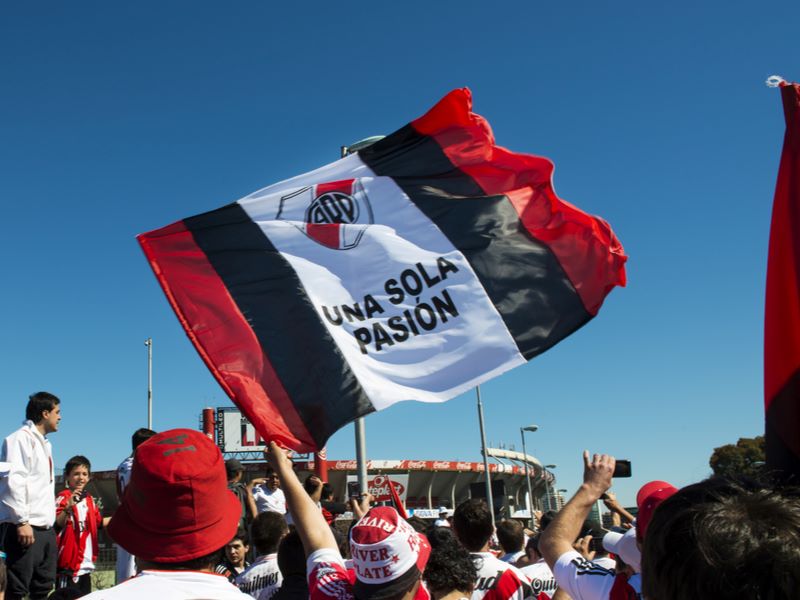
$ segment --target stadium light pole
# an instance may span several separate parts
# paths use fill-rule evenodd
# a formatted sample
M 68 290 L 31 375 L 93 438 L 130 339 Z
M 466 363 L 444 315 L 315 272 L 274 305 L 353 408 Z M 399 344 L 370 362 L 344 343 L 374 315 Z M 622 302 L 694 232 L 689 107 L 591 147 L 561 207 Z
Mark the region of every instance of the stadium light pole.
M 552 510 L 552 502 L 550 488 L 548 479 L 547 474 L 549 469 L 551 470 L 557 468 L 557 465 L 553 464 L 549 464 L 544 466 L 545 478 L 546 491 L 547 501 L 548 510 Z
M 355 443 L 357 470 L 357 476 L 359 491 L 362 495 L 368 491 L 367 486 L 366 446 L 365 435 L 365 426 L 364 417 L 359 417 L 354 421 L 355 435 Z M 344 158 L 351 154 L 369 146 L 386 136 L 379 135 L 369 137 L 356 142 L 348 146 L 340 146 L 340 158 Z M 318 453 L 316 459 L 320 460 Z
M 147 348 L 148 358 L 148 377 L 147 400 L 147 427 L 152 430 L 152 338 L 147 338 L 144 343 Z
M 493 529 L 495 525 L 494 509 L 489 468 L 484 422 L 483 407 L 481 399 L 480 386 L 476 386 L 477 402 L 482 449 L 485 474 L 486 496 L 490 511 L 492 523 Z
M 531 425 L 529 426 L 520 428 L 520 432 L 522 440 L 523 458 L 528 495 L 527 502 L 527 506 L 529 514 L 529 524 L 531 528 L 535 527 L 533 515 L 533 497 L 526 451 L 525 442 L 525 430 L 532 433 L 538 430 L 538 425 Z

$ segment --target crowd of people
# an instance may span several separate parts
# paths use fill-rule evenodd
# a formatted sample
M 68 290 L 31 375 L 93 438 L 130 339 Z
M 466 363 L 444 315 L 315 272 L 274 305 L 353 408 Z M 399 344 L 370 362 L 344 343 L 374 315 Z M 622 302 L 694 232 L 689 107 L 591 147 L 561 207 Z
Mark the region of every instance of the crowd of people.
M 289 453 L 271 442 L 265 452 L 265 476 L 244 481 L 245 467 L 236 459 L 225 461 L 218 448 L 201 432 L 182 428 L 159 433 L 141 428 L 132 435 L 132 455 L 118 467 L 119 506 L 113 515 L 103 515 L 86 487 L 91 479 L 91 463 L 85 456 L 70 457 L 64 469 L 64 490 L 56 494 L 52 450 L 48 436 L 58 430 L 61 417 L 59 398 L 44 391 L 30 396 L 24 425 L 4 439 L 0 461 L 0 600 L 55 598 L 124 599 L 128 598 L 302 600 L 564 600 L 790 599 L 800 597 L 800 498 L 794 489 L 756 480 L 714 477 L 680 489 L 662 481 L 650 481 L 639 490 L 635 516 L 622 507 L 610 491 L 615 461 L 610 455 L 583 453 L 584 482 L 560 511 L 536 514 L 535 523 L 506 518 L 496 522 L 486 501 L 469 498 L 433 522 L 406 516 L 403 507 L 376 505 L 367 493 L 336 503 L 331 486 L 312 475 L 300 481 Z M 117 545 L 117 586 L 92 592 L 91 578 L 97 559 L 99 531 L 104 528 Z M 591 508 L 601 499 L 613 516 L 613 527 L 605 532 L 587 521 Z M 335 517 L 349 510 L 354 514 L 347 532 Z

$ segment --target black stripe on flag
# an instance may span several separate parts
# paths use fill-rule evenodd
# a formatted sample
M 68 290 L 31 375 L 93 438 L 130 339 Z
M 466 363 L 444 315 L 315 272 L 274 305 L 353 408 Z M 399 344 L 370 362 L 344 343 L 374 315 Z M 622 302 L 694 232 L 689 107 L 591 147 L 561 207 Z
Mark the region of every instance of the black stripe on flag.
M 223 282 L 250 325 L 267 357 L 305 425 L 319 447 L 336 431 L 356 418 L 375 410 L 347 362 L 309 300 L 296 272 L 239 204 L 235 203 L 183 221 Z
M 491 301 L 495 305 L 523 356 L 529 359 L 543 352 L 579 328 L 591 319 L 574 287 L 551 250 L 544 244 L 533 238 L 523 225 L 514 207 L 506 196 L 487 196 L 473 178 L 454 166 L 434 139 L 418 133 L 410 124 L 359 152 L 359 156 L 376 175 L 391 177 L 421 211 L 435 224 L 458 250 L 467 258 Z

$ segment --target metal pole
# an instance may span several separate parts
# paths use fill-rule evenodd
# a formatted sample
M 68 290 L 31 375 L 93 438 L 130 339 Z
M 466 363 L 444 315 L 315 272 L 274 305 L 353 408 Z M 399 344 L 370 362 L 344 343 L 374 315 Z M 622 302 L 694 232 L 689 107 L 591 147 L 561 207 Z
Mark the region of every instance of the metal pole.
M 529 513 L 529 525 L 532 530 L 535 526 L 533 514 L 533 509 L 532 505 L 533 501 L 532 491 L 525 443 L 524 428 L 520 428 L 520 431 L 522 440 L 523 458 L 525 470 L 525 475 L 528 494 L 527 505 Z
M 490 476 L 487 450 L 484 423 L 483 409 L 480 391 L 480 387 L 476 386 L 478 413 L 483 457 L 485 472 L 486 496 L 491 515 L 493 529 L 495 525 L 493 497 L 492 493 Z
M 357 478 L 360 494 L 368 493 L 367 482 L 366 448 L 365 435 L 365 423 L 363 417 L 358 417 L 355 421 L 354 426 L 357 469 Z M 345 158 L 350 152 L 349 146 L 340 146 L 340 157 Z
M 144 342 L 147 347 L 148 357 L 148 378 L 147 401 L 147 427 L 152 430 L 152 338 L 146 338 L 148 339 Z

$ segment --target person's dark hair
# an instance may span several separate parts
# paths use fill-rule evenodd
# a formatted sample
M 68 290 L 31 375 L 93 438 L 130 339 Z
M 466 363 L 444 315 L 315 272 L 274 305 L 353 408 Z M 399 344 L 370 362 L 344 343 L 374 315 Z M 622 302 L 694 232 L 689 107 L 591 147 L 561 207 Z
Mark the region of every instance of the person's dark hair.
M 206 569 L 212 569 L 218 564 L 222 562 L 224 555 L 224 546 L 206 555 L 189 560 L 175 563 L 157 562 L 150 562 L 142 561 L 142 567 L 149 569 L 173 571 L 198 571 Z
M 0 593 L 4 593 L 6 591 L 7 583 L 7 571 L 5 559 L 3 556 L 0 560 Z
M 132 450 L 135 451 L 138 447 L 140 445 L 155 435 L 156 435 L 156 432 L 150 429 L 146 428 L 138 428 L 132 435 L 131 440 L 132 446 Z
M 459 544 L 451 528 L 432 525 L 425 532 L 432 549 L 436 548 L 443 545 Z
M 322 484 L 321 497 L 322 500 L 330 500 L 333 498 L 334 492 L 333 488 L 330 483 L 326 482 Z
M 91 474 L 91 464 L 88 458 L 81 455 L 77 455 L 70 458 L 67 462 L 64 468 L 64 476 L 67 477 L 75 467 L 84 466 Z
M 29 401 L 26 407 L 26 419 L 30 420 L 35 424 L 40 423 L 43 419 L 43 411 L 52 411 L 60 402 L 59 398 L 48 392 L 41 391 L 29 396 Z
M 428 524 L 425 520 L 420 517 L 413 515 L 406 520 L 408 524 L 412 526 L 418 533 L 425 533 L 428 529 Z
M 505 519 L 496 524 L 496 532 L 498 540 L 505 553 L 512 553 L 522 551 L 525 541 L 523 527 L 520 522 L 512 519 Z
M 334 526 L 330 526 L 331 533 L 332 533 L 336 542 L 339 551 L 341 556 L 346 559 L 350 557 L 350 553 L 349 536 L 346 535 L 340 530 Z
M 253 521 L 251 527 L 252 540 L 256 548 L 256 552 L 260 556 L 271 554 L 277 551 L 278 545 L 281 539 L 288 532 L 288 527 L 283 515 L 275 512 L 264 512 L 257 515 Z
M 292 531 L 283 537 L 278 545 L 277 556 L 277 561 L 278 567 L 283 577 L 286 578 L 292 575 L 300 575 L 305 577 L 306 573 L 306 557 L 302 542 L 297 531 Z
M 542 532 L 552 521 L 556 517 L 557 512 L 552 510 L 548 510 L 543 514 L 539 520 L 538 526 L 539 532 Z
M 492 517 L 487 503 L 481 499 L 471 499 L 464 502 L 457 507 L 453 516 L 453 526 L 456 536 L 466 549 L 472 552 L 480 551 L 489 540 L 493 532 Z
M 526 553 L 533 550 L 537 556 L 542 557 L 539 548 L 539 542 L 542 534 L 537 534 L 530 537 L 527 542 L 525 546 Z
M 702 482 L 685 487 L 663 502 L 655 511 L 646 532 L 642 554 L 642 594 L 652 600 L 669 600 L 687 598 L 702 600 L 760 598 L 774 600 L 797 598 L 800 584 L 800 493 L 795 489 L 778 490 L 746 478 L 713 477 Z
M 473 561 L 467 549 L 456 543 L 444 544 L 433 547 L 423 575 L 424 580 L 433 598 L 439 598 L 451 592 L 456 591 L 463 592 L 468 598 L 473 590 L 477 580 L 477 572 Z
M 229 543 L 237 540 L 241 541 L 244 546 L 250 546 L 250 538 L 246 530 L 240 527 Z

